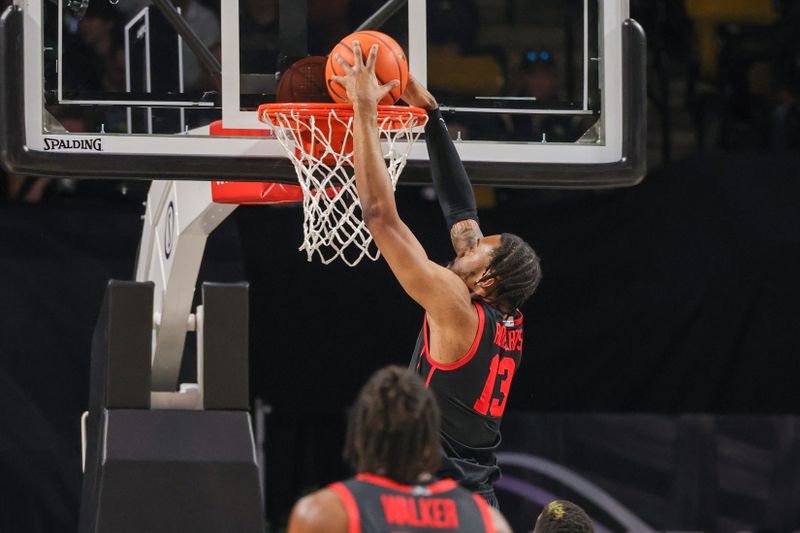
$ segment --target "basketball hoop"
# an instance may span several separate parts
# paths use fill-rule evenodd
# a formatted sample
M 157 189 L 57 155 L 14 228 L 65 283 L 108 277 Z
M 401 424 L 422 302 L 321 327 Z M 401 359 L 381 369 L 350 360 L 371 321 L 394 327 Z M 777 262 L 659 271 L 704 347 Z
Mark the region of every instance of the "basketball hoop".
M 304 240 L 300 250 L 305 250 L 309 261 L 317 252 L 323 264 L 328 264 L 339 257 L 350 266 L 355 266 L 365 256 L 375 261 L 380 255 L 361 216 L 353 171 L 353 124 L 354 112 L 351 104 L 311 103 L 262 104 L 258 111 L 260 120 L 268 123 L 294 165 L 303 196 L 304 220 Z M 421 108 L 401 106 L 378 106 L 378 125 L 393 190 L 404 167 L 411 148 L 427 121 L 427 113 Z M 325 195 L 316 192 L 326 191 Z

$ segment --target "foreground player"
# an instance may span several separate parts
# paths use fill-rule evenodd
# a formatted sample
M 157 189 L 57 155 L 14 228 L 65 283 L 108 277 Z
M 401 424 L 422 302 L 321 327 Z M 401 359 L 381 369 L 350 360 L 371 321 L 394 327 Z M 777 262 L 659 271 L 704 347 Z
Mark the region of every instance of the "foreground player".
M 435 399 L 418 377 L 398 366 L 390 366 L 376 372 L 362 389 L 350 415 L 345 446 L 345 457 L 357 473 L 356 477 L 332 485 L 303 498 L 292 508 L 287 533 L 354 532 L 374 533 L 395 531 L 414 532 L 454 531 L 452 532 L 511 532 L 503 516 L 479 497 L 460 487 L 452 480 L 435 480 L 431 474 L 438 466 L 440 458 L 438 438 L 440 415 Z
M 537 519 L 533 533 L 594 533 L 595 529 L 591 520 L 582 508 L 571 502 L 564 500 L 555 500 L 546 505 Z
M 522 316 L 518 309 L 535 290 L 541 277 L 539 259 L 530 246 L 517 236 L 508 233 L 484 237 L 478 225 L 475 201 L 470 183 L 433 97 L 412 78 L 403 95 L 404 101 L 429 110 L 429 121 L 425 129 L 434 186 L 449 227 L 456 257 L 446 268 L 432 262 L 414 235 L 399 217 L 387 169 L 382 155 L 376 121 L 377 102 L 399 82 L 395 81 L 380 86 L 373 71 L 378 47 L 372 47 L 365 65 L 359 43 L 354 41 L 354 65 L 348 65 L 341 57 L 335 56 L 347 75 L 333 78 L 344 86 L 355 111 L 353 135 L 356 185 L 364 219 L 380 251 L 405 291 L 426 310 L 426 315 L 411 366 L 435 393 L 442 410 L 441 440 L 445 455 L 439 475 L 455 479 L 463 486 L 482 495 L 492 506 L 497 506 L 493 484 L 500 474 L 494 453 L 500 442 L 499 428 L 514 374 L 520 363 L 522 348 Z

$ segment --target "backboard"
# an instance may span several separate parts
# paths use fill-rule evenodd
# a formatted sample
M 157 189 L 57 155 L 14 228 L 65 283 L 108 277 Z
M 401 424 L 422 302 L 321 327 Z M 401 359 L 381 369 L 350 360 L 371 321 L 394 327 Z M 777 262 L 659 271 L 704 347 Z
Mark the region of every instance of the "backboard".
M 292 183 L 295 175 L 278 142 L 268 134 L 263 137 L 223 137 L 210 135 L 209 124 L 220 119 L 225 129 L 264 129 L 255 112 L 259 104 L 275 101 L 278 81 L 294 62 L 309 55 L 326 55 L 341 38 L 358 29 L 377 29 L 393 36 L 406 49 L 411 73 L 436 95 L 470 176 L 475 184 L 526 187 L 610 187 L 636 184 L 645 174 L 645 42 L 641 27 L 629 18 L 628 0 L 388 0 L 153 0 L 88 0 L 17 0 L 0 18 L 0 150 L 4 164 L 13 172 L 46 176 L 128 178 L 265 180 Z M 426 146 L 414 145 L 400 183 L 428 183 Z

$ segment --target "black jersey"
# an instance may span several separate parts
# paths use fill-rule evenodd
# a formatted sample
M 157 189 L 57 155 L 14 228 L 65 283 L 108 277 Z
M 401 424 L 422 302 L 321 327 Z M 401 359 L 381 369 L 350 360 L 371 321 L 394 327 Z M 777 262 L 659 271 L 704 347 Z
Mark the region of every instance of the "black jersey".
M 452 532 L 479 533 L 495 531 L 488 504 L 481 498 L 460 487 L 454 480 L 447 479 L 412 486 L 400 484 L 381 476 L 363 473 L 345 481 L 332 484 L 328 487 L 338 495 L 348 514 L 348 533 L 377 533 Z
M 429 351 L 427 314 L 409 367 L 419 374 L 436 396 L 442 412 L 441 436 L 444 455 L 441 467 L 437 476 L 454 479 L 470 490 L 482 493 L 490 492 L 493 484 L 501 475 L 496 461 L 495 452 L 500 443 L 499 426 L 507 401 L 513 377 L 520 364 L 523 344 L 522 314 L 517 310 L 513 319 L 505 320 L 502 313 L 486 303 L 475 301 L 479 324 L 476 336 L 467 354 L 452 364 L 441 364 L 432 359 Z

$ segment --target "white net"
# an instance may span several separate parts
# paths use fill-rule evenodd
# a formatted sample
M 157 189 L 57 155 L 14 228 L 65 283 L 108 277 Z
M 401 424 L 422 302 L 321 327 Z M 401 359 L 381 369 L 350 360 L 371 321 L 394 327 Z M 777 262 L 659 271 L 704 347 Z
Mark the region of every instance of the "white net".
M 262 112 L 262 120 L 268 123 L 293 163 L 304 198 L 304 240 L 299 249 L 305 251 L 310 262 L 316 253 L 324 265 L 340 257 L 348 266 L 356 266 L 365 256 L 375 261 L 380 255 L 362 218 L 353 169 L 352 134 L 353 108 L 345 109 L 332 107 L 324 113 L 307 113 L 284 106 L 283 110 L 268 109 Z M 413 144 L 417 139 L 427 119 L 426 114 L 407 108 L 392 106 L 392 112 L 379 111 L 378 123 L 384 155 L 394 191 Z

